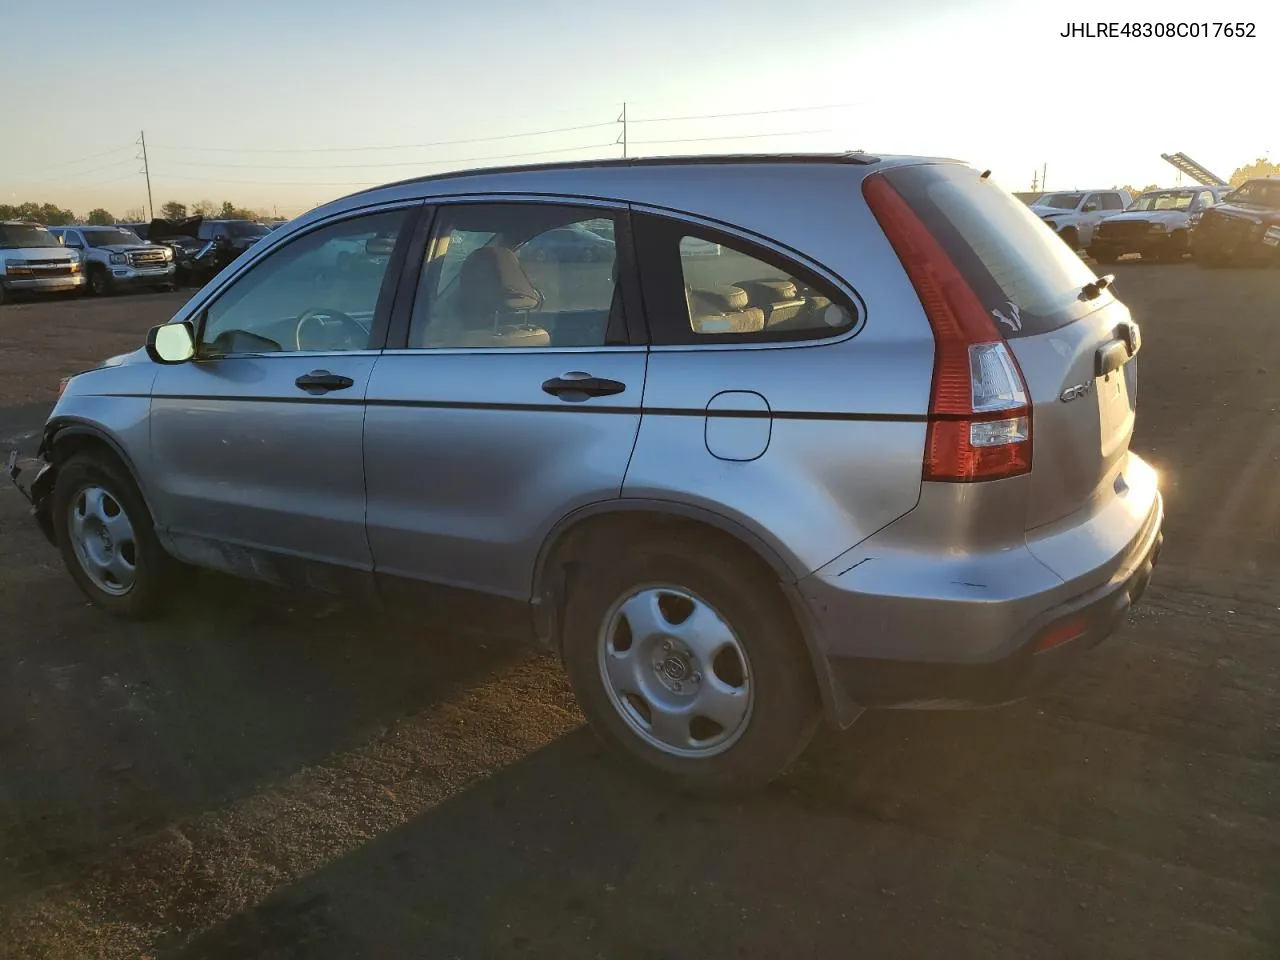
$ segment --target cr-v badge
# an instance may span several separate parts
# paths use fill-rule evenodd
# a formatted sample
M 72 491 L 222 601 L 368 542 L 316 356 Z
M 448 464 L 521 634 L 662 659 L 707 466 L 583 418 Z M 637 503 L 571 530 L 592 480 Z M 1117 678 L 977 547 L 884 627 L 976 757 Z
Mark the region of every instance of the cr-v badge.
M 1066 388 L 1060 395 L 1060 400 L 1065 403 L 1072 401 L 1088 394 L 1092 390 L 1093 384 L 1092 380 Z

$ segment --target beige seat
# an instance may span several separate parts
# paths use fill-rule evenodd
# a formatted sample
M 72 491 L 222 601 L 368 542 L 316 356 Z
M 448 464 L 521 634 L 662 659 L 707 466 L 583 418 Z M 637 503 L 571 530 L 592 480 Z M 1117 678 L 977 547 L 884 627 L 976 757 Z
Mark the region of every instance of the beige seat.
M 747 292 L 738 286 L 728 285 L 694 289 L 686 287 L 686 296 L 692 329 L 699 333 L 748 333 L 762 331 L 765 325 L 765 315 L 762 309 L 750 306 Z
M 461 347 L 492 348 L 537 347 L 550 345 L 550 336 L 547 330 L 529 321 L 527 314 L 541 306 L 542 298 L 525 273 L 514 251 L 503 246 L 486 246 L 473 251 L 463 263 L 459 275 L 459 315 L 451 322 L 433 323 L 428 326 L 426 347 Z

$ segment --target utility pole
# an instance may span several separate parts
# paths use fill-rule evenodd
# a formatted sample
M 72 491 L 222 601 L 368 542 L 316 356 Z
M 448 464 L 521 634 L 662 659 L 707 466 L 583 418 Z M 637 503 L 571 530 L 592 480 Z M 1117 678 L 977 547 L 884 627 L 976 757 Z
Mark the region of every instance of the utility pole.
M 154 209 L 149 171 L 149 167 L 145 139 L 145 131 L 140 131 L 140 141 L 142 152 L 142 158 L 144 165 L 144 172 L 146 179 L 148 198 L 148 206 L 151 219 L 154 219 Z
M 1043 191 L 1047 189 L 1046 185 L 1047 177 L 1047 162 L 1043 165 L 1040 180 L 1040 185 L 1039 189 Z
M 623 149 L 623 158 L 628 158 L 627 121 L 627 104 L 625 101 L 622 106 L 622 111 L 617 122 L 622 123 L 622 130 L 619 139 L 615 142 L 621 144 Z

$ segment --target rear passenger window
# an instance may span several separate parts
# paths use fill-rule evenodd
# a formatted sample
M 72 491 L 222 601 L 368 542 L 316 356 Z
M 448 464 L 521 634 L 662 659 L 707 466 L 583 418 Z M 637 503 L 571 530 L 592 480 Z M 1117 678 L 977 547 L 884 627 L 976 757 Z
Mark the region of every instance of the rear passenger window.
M 654 342 L 679 344 L 739 341 L 805 339 L 831 336 L 851 328 L 857 313 L 847 297 L 824 279 L 770 251 L 756 248 L 737 238 L 654 217 L 637 217 L 636 230 L 647 294 L 654 305 L 649 310 Z

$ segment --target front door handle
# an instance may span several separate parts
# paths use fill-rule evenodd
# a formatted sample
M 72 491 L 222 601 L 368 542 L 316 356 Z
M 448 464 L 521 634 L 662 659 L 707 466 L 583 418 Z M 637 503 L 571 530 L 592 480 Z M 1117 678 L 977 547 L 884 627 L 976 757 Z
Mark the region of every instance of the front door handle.
M 350 388 L 354 383 L 353 379 L 324 370 L 314 370 L 309 373 L 298 377 L 295 381 L 295 385 L 299 388 L 314 395 Z
M 563 376 L 547 380 L 542 385 L 543 391 L 569 402 L 579 402 L 591 397 L 599 397 L 616 395 L 625 391 L 627 385 L 615 380 L 596 377 L 582 371 L 572 371 Z

